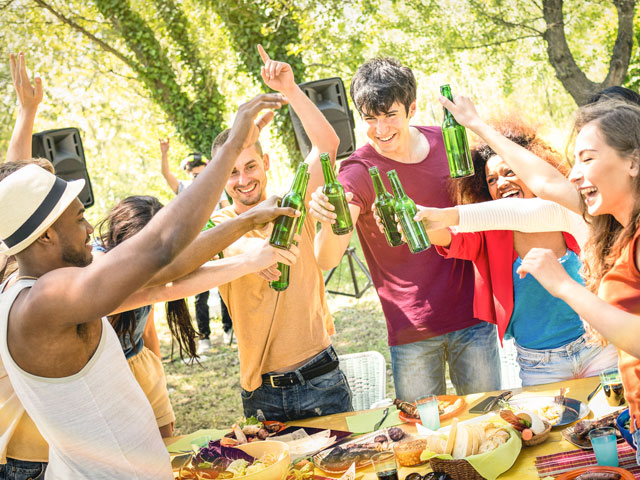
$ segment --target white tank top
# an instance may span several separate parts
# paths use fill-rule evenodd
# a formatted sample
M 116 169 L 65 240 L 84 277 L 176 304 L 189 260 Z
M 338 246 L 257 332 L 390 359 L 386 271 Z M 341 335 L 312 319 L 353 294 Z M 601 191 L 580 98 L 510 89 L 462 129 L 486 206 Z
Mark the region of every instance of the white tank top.
M 0 295 L 0 355 L 16 394 L 49 445 L 49 464 L 45 476 L 46 480 L 92 479 L 143 479 L 154 480 L 173 479 L 169 455 L 163 443 L 150 404 L 128 366 L 118 339 L 107 319 L 103 317 L 101 339 L 93 356 L 78 373 L 64 378 L 46 378 L 36 376 L 24 371 L 13 360 L 7 347 L 8 313 L 20 291 L 33 285 L 35 280 L 20 280 Z

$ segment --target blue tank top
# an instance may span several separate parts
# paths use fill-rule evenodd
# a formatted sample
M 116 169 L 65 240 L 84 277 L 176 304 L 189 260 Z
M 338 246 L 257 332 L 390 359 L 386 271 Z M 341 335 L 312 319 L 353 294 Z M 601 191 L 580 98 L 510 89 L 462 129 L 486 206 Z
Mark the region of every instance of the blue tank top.
M 144 345 L 143 338 L 142 338 L 149 316 L 152 305 L 147 305 L 133 310 L 136 320 L 136 325 L 133 334 L 133 340 L 132 342 L 128 333 L 128 332 L 118 336 L 126 358 L 128 359 L 134 356 L 140 352 Z
M 513 264 L 514 306 L 510 322 L 505 334 L 505 338 L 514 338 L 519 345 L 526 348 L 538 350 L 553 349 L 567 344 L 575 340 L 584 334 L 584 326 L 577 313 L 562 300 L 549 294 L 545 288 L 529 273 L 522 280 L 516 272 L 522 262 L 519 256 Z M 574 251 L 568 250 L 566 254 L 559 260 L 569 275 L 576 281 L 584 285 L 584 281 L 580 275 L 581 261 Z

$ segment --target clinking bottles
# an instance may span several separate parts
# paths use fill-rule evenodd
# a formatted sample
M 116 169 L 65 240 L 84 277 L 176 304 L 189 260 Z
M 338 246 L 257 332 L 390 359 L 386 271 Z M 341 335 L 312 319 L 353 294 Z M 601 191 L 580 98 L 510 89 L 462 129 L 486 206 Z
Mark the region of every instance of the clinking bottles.
M 333 233 L 337 235 L 343 235 L 353 231 L 353 224 L 344 190 L 341 184 L 337 181 L 333 167 L 331 164 L 329 155 L 323 152 L 320 157 L 325 184 L 322 191 L 328 197 L 328 201 L 334 206 L 334 212 L 337 216 L 335 223 L 331 224 Z
M 279 262 L 277 266 L 281 274 L 278 280 L 270 282 L 269 286 L 276 291 L 282 291 L 287 289 L 289 285 L 290 266 Z M 303 201 L 302 206 L 300 210 L 301 214 L 298 221 L 296 232 L 298 234 L 302 234 L 303 227 L 307 212 L 304 200 L 306 196 L 308 183 L 310 175 L 308 172 L 305 172 L 305 177 L 303 190 L 301 194 Z M 294 239 L 292 243 L 296 245 L 298 244 Z
M 403 232 L 411 253 L 415 254 L 428 249 L 431 245 L 423 224 L 414 220 L 417 210 L 414 202 L 405 193 L 395 170 L 391 170 L 387 174 L 392 186 L 393 192 L 395 199 L 395 213 L 402 228 Z
M 300 217 L 291 217 L 282 215 L 275 220 L 273 230 L 270 239 L 270 244 L 275 247 L 285 249 L 289 249 L 291 245 L 296 229 Z M 304 195 L 302 195 L 303 190 L 306 189 L 306 184 L 308 180 L 307 171 L 308 165 L 302 161 L 299 165 L 290 191 L 282 198 L 281 207 L 290 207 L 302 212 L 304 205 Z
M 393 196 L 387 191 L 382 181 L 379 171 L 377 167 L 371 167 L 369 170 L 376 195 L 376 199 L 374 203 L 377 213 L 384 227 L 384 233 L 388 244 L 392 247 L 398 246 L 404 243 L 398 230 L 397 222 L 395 220 L 395 209 L 394 205 L 395 201 Z
M 464 127 L 458 123 L 450 112 L 445 107 L 444 112 L 444 119 L 442 125 L 442 133 L 449 165 L 450 172 L 450 176 L 454 178 L 470 176 L 474 174 L 474 168 L 470 153 L 466 131 Z M 440 87 L 440 94 L 453 102 L 450 86 L 447 84 Z

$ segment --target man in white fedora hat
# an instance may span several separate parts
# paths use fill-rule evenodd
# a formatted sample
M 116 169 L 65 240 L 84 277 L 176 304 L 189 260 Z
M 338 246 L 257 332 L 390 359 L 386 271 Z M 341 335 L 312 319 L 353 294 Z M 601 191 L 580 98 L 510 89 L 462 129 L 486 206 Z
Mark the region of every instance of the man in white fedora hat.
M 126 298 L 172 261 L 199 233 L 218 199 L 236 158 L 242 150 L 256 141 L 260 130 L 274 114 L 270 111 L 254 122 L 259 112 L 266 108 L 279 108 L 284 101 L 280 95 L 259 95 L 239 108 L 229 140 L 190 188 L 160 211 L 141 232 L 112 250 L 93 264 L 89 242 L 92 227 L 83 217 L 84 208 L 77 198 L 84 181 L 65 182 L 37 166 L 29 164 L 0 180 L 0 254 L 16 256 L 18 276 L 11 286 L 2 285 L 0 299 L 0 356 L 18 398 L 50 446 L 47 479 L 110 478 L 173 479 L 166 449 L 163 444 L 150 406 L 126 364 L 118 339 L 104 316 L 113 311 Z

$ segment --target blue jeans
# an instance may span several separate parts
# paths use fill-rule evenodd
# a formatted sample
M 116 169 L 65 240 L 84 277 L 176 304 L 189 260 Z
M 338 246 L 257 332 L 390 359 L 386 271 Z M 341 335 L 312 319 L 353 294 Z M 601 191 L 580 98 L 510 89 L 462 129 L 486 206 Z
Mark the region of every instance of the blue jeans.
M 577 339 L 565 345 L 553 349 L 537 350 L 525 348 L 514 342 L 517 352 L 517 362 L 520 367 L 520 376 L 523 386 L 529 386 L 557 382 L 577 378 L 596 376 L 603 371 L 610 368 L 616 368 L 618 356 L 616 348 L 612 345 L 607 345 L 604 349 L 598 344 L 588 343 L 586 337 L 583 335 Z
M 498 350 L 496 326 L 487 322 L 480 322 L 479 324 L 463 329 L 413 343 L 390 347 L 392 366 L 396 397 L 406 401 L 413 401 L 420 396 L 432 394 L 439 395 L 446 394 L 445 373 L 445 361 L 449 363 L 450 377 L 458 395 L 464 395 L 472 393 L 499 390 L 501 383 L 501 371 Z
M 308 380 L 303 379 L 300 370 L 318 364 L 327 363 L 339 358 L 331 345 L 295 371 L 300 383 L 284 387 L 274 387 L 264 384 L 257 389 L 250 392 L 242 389 L 241 395 L 245 417 L 254 416 L 262 420 L 275 420 L 285 422 L 304 418 L 321 416 L 351 411 L 351 392 L 345 375 L 338 367 L 327 373 Z
M 0 480 L 40 480 L 44 479 L 44 473 L 48 463 L 35 462 L 31 462 L 7 458 L 7 464 L 0 464 Z

